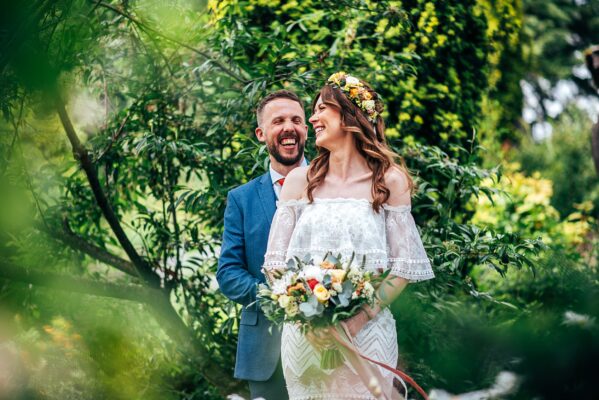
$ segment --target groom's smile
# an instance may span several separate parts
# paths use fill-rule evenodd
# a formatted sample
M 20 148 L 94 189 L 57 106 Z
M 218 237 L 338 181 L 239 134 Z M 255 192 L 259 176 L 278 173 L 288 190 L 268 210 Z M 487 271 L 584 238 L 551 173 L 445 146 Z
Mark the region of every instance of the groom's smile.
M 279 145 L 283 147 L 286 151 L 291 152 L 298 150 L 297 148 L 298 141 L 298 137 L 299 136 L 294 133 L 283 133 L 280 137 L 279 141 Z
M 307 128 L 304 111 L 300 105 L 295 101 L 284 98 L 270 101 L 265 107 L 262 113 L 256 133 L 259 140 L 265 143 L 269 153 L 276 162 L 286 166 L 290 166 L 298 163 L 303 157 L 304 148 L 307 136 Z

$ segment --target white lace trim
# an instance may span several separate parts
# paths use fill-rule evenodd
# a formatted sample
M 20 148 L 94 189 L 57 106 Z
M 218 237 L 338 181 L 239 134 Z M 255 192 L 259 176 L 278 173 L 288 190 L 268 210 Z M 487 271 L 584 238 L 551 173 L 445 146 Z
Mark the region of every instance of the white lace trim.
M 294 247 L 289 247 L 286 253 L 300 254 L 304 255 L 306 254 L 310 254 L 313 252 L 329 252 L 334 255 L 341 254 L 345 255 L 348 254 L 351 256 L 352 251 L 356 253 L 354 260 L 361 261 L 359 259 L 362 255 L 373 254 L 379 253 L 385 255 L 386 253 L 384 249 L 361 250 L 358 252 L 356 252 L 354 247 L 334 248 L 330 248 L 313 246 L 313 247 L 302 248 Z M 314 261 L 319 261 L 315 259 Z
M 286 263 L 282 262 L 268 262 L 263 265 L 263 270 L 271 271 L 277 269 L 282 269 L 286 267 Z
M 413 282 L 421 281 L 430 279 L 434 278 L 434 274 L 430 271 L 419 271 L 407 270 L 402 267 L 392 266 L 389 274 L 401 277 Z
M 351 198 L 337 197 L 335 198 L 314 198 L 314 202 L 310 203 L 308 199 L 294 199 L 283 201 L 277 201 L 276 203 L 277 207 L 287 207 L 304 206 L 312 204 L 325 203 L 351 203 L 362 204 L 371 206 L 373 202 L 367 199 L 359 198 Z M 399 212 L 407 212 L 411 211 L 411 205 L 401 205 L 393 206 L 386 204 L 381 205 L 385 210 Z
M 318 400 L 322 399 L 329 400 L 378 400 L 374 397 L 365 395 L 345 395 L 337 396 L 329 394 L 314 394 L 316 395 L 298 396 L 299 397 L 294 396 L 290 396 L 289 400 Z
M 410 264 L 429 264 L 430 262 L 431 261 L 427 258 L 421 259 L 416 259 L 396 258 L 389 258 L 387 259 L 389 263 L 396 263 L 400 262 Z

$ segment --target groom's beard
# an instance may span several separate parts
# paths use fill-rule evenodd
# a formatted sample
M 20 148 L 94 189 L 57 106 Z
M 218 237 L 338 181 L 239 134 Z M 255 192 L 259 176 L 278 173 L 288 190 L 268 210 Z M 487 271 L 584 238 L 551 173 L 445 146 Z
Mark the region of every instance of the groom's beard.
M 298 137 L 297 150 L 297 155 L 290 157 L 286 157 L 278 151 L 277 143 L 273 143 L 267 146 L 269 154 L 270 154 L 274 157 L 276 161 L 286 166 L 290 166 L 294 165 L 300 161 L 304 157 L 304 152 L 305 142 L 300 142 Z

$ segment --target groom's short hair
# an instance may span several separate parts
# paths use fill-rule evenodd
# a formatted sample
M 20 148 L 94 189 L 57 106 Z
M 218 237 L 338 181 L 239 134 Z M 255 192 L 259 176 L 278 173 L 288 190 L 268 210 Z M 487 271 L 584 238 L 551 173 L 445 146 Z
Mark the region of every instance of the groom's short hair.
M 294 92 L 287 90 L 279 90 L 269 94 L 262 99 L 258 105 L 256 112 L 257 123 L 259 127 L 262 122 L 261 120 L 263 111 L 266 105 L 270 102 L 274 100 L 282 98 L 289 99 L 298 103 L 301 107 L 304 112 L 305 112 L 304 106 L 301 100 Z

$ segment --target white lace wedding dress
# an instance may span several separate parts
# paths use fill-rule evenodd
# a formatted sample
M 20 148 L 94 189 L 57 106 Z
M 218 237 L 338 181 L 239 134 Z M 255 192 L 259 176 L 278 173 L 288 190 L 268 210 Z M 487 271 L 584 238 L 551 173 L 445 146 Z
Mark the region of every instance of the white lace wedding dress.
M 369 200 L 339 198 L 335 199 L 315 199 L 312 204 L 304 200 L 279 202 L 271 227 L 264 269 L 283 268 L 290 257 L 297 256 L 302 259 L 308 254 L 317 262 L 329 251 L 349 258 L 354 251 L 357 262 L 366 256 L 365 269 L 380 272 L 390 268 L 390 273 L 415 282 L 435 277 L 408 206 L 393 207 L 384 205 L 380 213 L 374 211 Z M 293 324 L 285 324 L 282 334 L 281 355 L 284 374 L 290 397 L 294 400 L 323 399 L 373 399 L 372 395 L 351 366 L 346 363 L 336 369 L 324 371 L 320 367 L 320 355 Z M 354 339 L 354 343 L 362 354 L 396 368 L 398 354 L 397 336 L 395 322 L 391 313 L 386 308 L 364 326 Z M 391 390 L 394 375 L 379 366 L 381 373 L 386 381 L 383 390 Z

